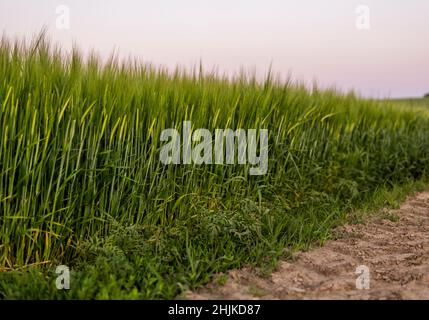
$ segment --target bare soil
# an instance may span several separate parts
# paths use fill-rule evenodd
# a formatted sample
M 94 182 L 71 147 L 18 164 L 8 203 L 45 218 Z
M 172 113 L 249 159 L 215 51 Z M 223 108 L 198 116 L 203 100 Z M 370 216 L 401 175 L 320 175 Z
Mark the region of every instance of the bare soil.
M 408 198 L 400 208 L 395 210 L 384 210 L 368 219 L 361 224 L 343 226 L 334 230 L 335 240 L 328 240 L 324 246 L 295 254 L 290 260 L 280 262 L 278 268 L 269 277 L 258 275 L 258 271 L 248 268 L 230 271 L 226 283 L 221 285 L 214 281 L 196 292 L 188 292 L 185 298 L 192 299 L 429 299 L 429 192 L 424 192 Z M 356 272 L 356 268 L 362 265 L 369 267 L 369 289 L 358 289 L 356 283 L 359 276 Z

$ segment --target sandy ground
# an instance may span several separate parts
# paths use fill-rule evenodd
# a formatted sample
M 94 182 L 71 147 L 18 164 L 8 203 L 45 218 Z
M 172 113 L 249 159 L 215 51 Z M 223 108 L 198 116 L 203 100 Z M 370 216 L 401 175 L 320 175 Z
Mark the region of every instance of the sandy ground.
M 280 262 L 278 269 L 268 277 L 259 276 L 253 269 L 232 270 L 225 285 L 221 286 L 213 282 L 196 292 L 190 292 L 185 295 L 189 299 L 429 299 L 429 192 L 424 192 L 409 198 L 398 210 L 390 210 L 369 219 L 363 224 L 342 226 L 335 231 L 335 240 L 330 240 L 322 247 L 298 253 L 290 260 Z M 368 273 L 363 269 L 355 270 L 362 265 L 368 267 Z

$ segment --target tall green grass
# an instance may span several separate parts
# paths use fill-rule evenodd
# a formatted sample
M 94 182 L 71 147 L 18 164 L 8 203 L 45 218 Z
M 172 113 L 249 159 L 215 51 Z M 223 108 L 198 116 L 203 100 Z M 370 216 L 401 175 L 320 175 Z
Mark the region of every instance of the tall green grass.
M 296 248 L 327 237 L 331 228 L 382 188 L 388 188 L 425 177 L 429 167 L 429 119 L 427 110 L 392 106 L 328 90 L 309 89 L 290 82 L 280 82 L 269 76 L 263 82 L 242 74 L 231 80 L 197 70 L 176 70 L 172 72 L 133 61 L 118 61 L 113 57 L 103 64 L 94 54 L 84 60 L 77 50 L 65 55 L 42 35 L 30 44 L 0 40 L 0 269 L 4 271 L 34 266 L 49 274 L 51 265 L 66 264 L 72 266 L 73 274 L 70 293 L 59 292 L 53 288 L 55 282 L 46 275 L 39 277 L 29 273 L 39 289 L 23 289 L 22 296 L 14 286 L 22 276 L 12 272 L 1 272 L 0 297 L 149 298 L 172 298 L 185 289 L 208 281 L 213 274 L 249 263 L 269 264 L 284 253 L 284 248 Z M 165 128 L 180 128 L 184 120 L 191 120 L 194 128 L 265 128 L 269 129 L 269 169 L 265 176 L 249 176 L 247 165 L 164 165 L 159 161 L 160 133 Z

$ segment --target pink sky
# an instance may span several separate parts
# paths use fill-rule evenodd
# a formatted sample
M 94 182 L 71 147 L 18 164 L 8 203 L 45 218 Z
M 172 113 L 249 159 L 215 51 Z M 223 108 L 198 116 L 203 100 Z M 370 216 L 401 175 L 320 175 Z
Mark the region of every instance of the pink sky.
M 420 96 L 429 91 L 429 0 L 368 0 L 364 1 L 344 0 L 306 0 L 296 1 L 272 0 L 258 1 L 246 0 L 181 0 L 148 0 L 144 1 L 84 0 L 65 1 L 59 0 L 8 0 L 0 2 L 0 29 L 9 36 L 25 36 L 29 38 L 43 26 L 47 26 L 49 35 L 68 49 L 74 40 L 84 51 L 94 49 L 105 57 L 114 49 L 118 50 L 121 56 L 135 56 L 152 63 L 173 67 L 178 64 L 190 67 L 200 61 L 208 68 L 217 67 L 219 71 L 233 74 L 243 67 L 263 75 L 271 63 L 273 70 L 284 77 L 291 73 L 293 78 L 310 83 L 315 79 L 323 86 L 333 85 L 344 90 L 353 89 L 365 96 L 382 97 Z M 65 30 L 56 28 L 56 8 L 60 5 L 67 5 L 70 10 L 70 29 Z M 363 4 L 369 8 L 370 30 L 360 30 L 356 28 L 356 7 Z

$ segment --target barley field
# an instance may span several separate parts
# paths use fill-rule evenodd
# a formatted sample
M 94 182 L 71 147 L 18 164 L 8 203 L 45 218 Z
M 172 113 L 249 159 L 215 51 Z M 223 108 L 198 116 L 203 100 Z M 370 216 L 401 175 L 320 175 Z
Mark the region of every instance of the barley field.
M 363 99 L 354 94 L 308 87 L 292 81 L 280 81 L 270 74 L 262 81 L 244 73 L 232 79 L 197 68 L 168 70 L 132 60 L 111 59 L 103 63 L 95 54 L 85 57 L 75 50 L 69 54 L 54 46 L 42 34 L 30 43 L 2 38 L 0 47 L 0 298 L 101 299 L 112 298 L 135 299 L 161 299 L 178 297 L 183 292 L 208 282 L 215 274 L 248 265 L 270 268 L 288 252 L 327 240 L 333 227 L 345 221 L 357 210 L 386 204 L 389 200 L 386 191 L 399 190 L 425 179 L 429 168 L 429 110 L 422 105 Z M 166 128 L 181 129 L 183 121 L 191 121 L 194 128 L 269 129 L 269 160 L 266 175 L 249 176 L 249 164 L 199 165 L 194 164 L 166 165 L 159 160 L 161 131 Z M 57 290 L 55 286 L 55 267 L 66 264 L 71 270 L 71 290 Z

